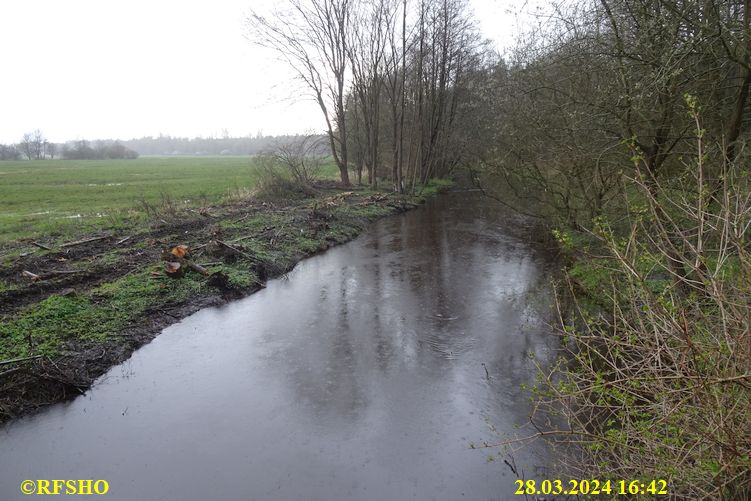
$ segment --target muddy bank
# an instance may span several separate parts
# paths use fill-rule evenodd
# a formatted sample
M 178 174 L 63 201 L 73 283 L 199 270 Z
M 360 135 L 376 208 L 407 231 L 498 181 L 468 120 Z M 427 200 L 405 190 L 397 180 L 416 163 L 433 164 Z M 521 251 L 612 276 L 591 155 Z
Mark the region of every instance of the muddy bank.
M 264 203 L 251 200 L 163 217 L 145 229 L 130 228 L 97 235 L 82 236 L 81 240 L 104 237 L 72 246 L 50 241 L 36 241 L 36 251 L 5 260 L 0 276 L 6 287 L 0 293 L 0 423 L 85 392 L 108 368 L 127 359 L 135 349 L 152 340 L 163 328 L 204 307 L 247 295 L 264 287 L 266 280 L 286 274 L 299 260 L 356 237 L 369 221 L 415 207 L 423 199 L 361 190 L 339 190 L 330 188 L 320 189 L 316 197 L 290 203 Z M 213 273 L 210 279 L 191 271 L 179 279 L 165 278 L 160 257 L 166 248 L 182 243 L 193 249 L 193 259 Z M 235 252 L 210 244 L 217 241 L 230 242 Z M 42 277 L 32 281 L 23 271 Z

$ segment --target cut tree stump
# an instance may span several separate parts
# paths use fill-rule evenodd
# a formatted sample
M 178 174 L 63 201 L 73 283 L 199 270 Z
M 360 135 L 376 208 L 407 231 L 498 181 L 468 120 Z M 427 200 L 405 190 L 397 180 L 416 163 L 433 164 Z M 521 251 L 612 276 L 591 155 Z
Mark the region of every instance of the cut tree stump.
M 27 270 L 22 270 L 22 275 L 29 278 L 33 281 L 41 280 L 41 276 L 38 275 L 31 272 Z
M 193 262 L 190 258 L 189 248 L 185 245 L 177 245 L 170 250 L 163 252 L 162 257 L 166 262 L 165 272 L 169 277 L 178 278 L 182 276 L 187 268 L 197 272 L 204 276 L 209 276 L 210 272 L 205 268 Z
M 165 272 L 168 277 L 173 278 L 179 278 L 183 276 L 185 268 L 178 262 L 165 262 Z

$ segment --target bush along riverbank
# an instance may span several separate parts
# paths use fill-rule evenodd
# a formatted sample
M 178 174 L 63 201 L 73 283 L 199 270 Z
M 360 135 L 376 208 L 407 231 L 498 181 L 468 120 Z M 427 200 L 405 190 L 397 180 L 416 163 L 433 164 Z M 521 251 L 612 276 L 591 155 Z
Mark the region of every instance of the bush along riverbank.
M 165 327 L 204 307 L 247 295 L 261 289 L 266 281 L 286 273 L 301 259 L 356 237 L 371 220 L 411 209 L 451 184 L 445 181 L 433 181 L 418 196 L 321 186 L 292 201 L 262 201 L 249 199 L 203 209 L 153 213 L 153 223 L 147 227 L 80 237 L 70 242 L 34 241 L 36 252 L 6 256 L 0 274 L 0 422 L 85 392 L 99 376 L 112 366 L 127 359 L 134 350 L 149 341 Z M 182 262 L 184 270 L 177 279 L 168 274 L 169 262 Z M 169 252 L 178 245 L 188 249 L 188 261 Z
M 751 254 L 745 231 L 749 224 L 749 174 L 727 174 L 717 197 L 703 185 L 701 162 L 692 180 L 694 189 L 678 192 L 671 187 L 637 175 L 629 187 L 628 218 L 596 217 L 590 230 L 554 230 L 565 265 L 565 276 L 558 285 L 558 311 L 564 352 L 556 365 L 543 371 L 534 390 L 538 413 L 533 419 L 539 436 L 544 436 L 573 454 L 562 454 L 569 477 L 648 486 L 644 494 L 667 493 L 671 499 L 748 499 L 751 486 Z M 550 416 L 557 417 L 562 426 L 544 425 Z

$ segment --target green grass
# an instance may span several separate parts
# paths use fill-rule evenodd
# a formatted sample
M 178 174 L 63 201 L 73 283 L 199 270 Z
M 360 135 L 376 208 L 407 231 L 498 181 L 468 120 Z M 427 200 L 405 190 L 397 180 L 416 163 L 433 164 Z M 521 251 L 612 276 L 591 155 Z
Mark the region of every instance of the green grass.
M 139 217 L 145 204 L 163 205 L 166 201 L 178 207 L 211 204 L 253 189 L 257 180 L 257 170 L 252 157 L 146 157 L 133 160 L 87 160 L 5 161 L 0 163 L 0 242 L 40 235 L 58 235 L 73 234 L 101 227 L 118 228 Z M 324 166 L 322 177 L 335 177 L 337 170 L 332 164 Z
M 53 295 L 42 301 L 31 306 L 16 318 L 7 318 L 0 322 L 0 359 L 27 356 L 32 353 L 54 356 L 61 354 L 67 341 L 88 340 L 100 342 L 113 335 L 129 324 L 140 319 L 148 309 L 152 309 L 172 303 L 178 303 L 201 292 L 206 287 L 205 280 L 190 274 L 180 280 L 154 279 L 147 270 L 136 274 L 129 275 L 79 295 L 65 296 Z M 230 278 L 242 276 L 236 270 Z M 250 283 L 255 277 L 246 277 L 245 282 Z
M 424 199 L 426 199 L 436 195 L 442 191 L 448 190 L 450 188 L 454 185 L 453 181 L 449 179 L 437 178 L 431 178 L 425 186 L 418 190 L 418 194 Z

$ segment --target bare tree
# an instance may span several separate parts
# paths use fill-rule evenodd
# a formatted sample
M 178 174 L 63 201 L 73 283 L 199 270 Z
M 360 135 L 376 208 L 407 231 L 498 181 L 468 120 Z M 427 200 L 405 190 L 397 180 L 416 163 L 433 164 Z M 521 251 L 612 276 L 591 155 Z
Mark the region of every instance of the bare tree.
M 46 142 L 46 140 L 43 134 L 39 129 L 35 129 L 32 134 L 32 141 L 34 153 L 36 159 L 43 159 L 45 155 L 44 147 Z
M 339 170 L 342 183 L 349 186 L 347 139 L 347 125 L 345 115 L 345 101 L 347 70 L 347 34 L 351 27 L 351 0 L 288 0 L 285 4 L 286 10 L 277 9 L 270 18 L 255 12 L 248 18 L 249 39 L 254 43 L 274 51 L 293 69 L 300 80 L 311 92 L 325 118 L 331 151 Z
M 34 154 L 33 137 L 32 133 L 25 133 L 19 143 L 20 148 L 24 155 L 30 160 L 34 158 Z
M 457 124 L 473 125 L 468 116 L 475 69 L 485 64 L 485 49 L 465 0 L 421 1 L 410 6 L 406 0 L 288 0 L 285 10 L 276 10 L 272 19 L 254 13 L 249 20 L 250 38 L 256 43 L 275 51 L 296 73 L 319 105 L 325 117 L 331 150 L 343 180 L 348 183 L 347 170 L 350 160 L 354 161 L 360 183 L 362 169 L 366 166 L 370 185 L 376 188 L 378 176 L 392 178 L 396 190 L 412 190 L 427 183 L 432 176 L 448 176 L 460 162 L 468 158 L 464 141 L 472 132 L 458 130 Z
M 389 33 L 393 31 L 393 24 L 395 17 L 395 3 L 391 0 L 372 0 L 355 12 L 353 26 L 347 46 L 353 75 L 353 91 L 363 119 L 367 147 L 366 162 L 371 187 L 376 188 L 379 162 L 380 144 L 380 110 L 386 61 L 386 52 Z
M 23 153 L 29 160 L 36 159 L 43 159 L 45 154 L 44 147 L 46 140 L 43 134 L 39 129 L 35 129 L 34 131 L 24 134 L 19 144 Z

